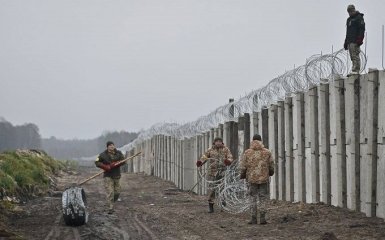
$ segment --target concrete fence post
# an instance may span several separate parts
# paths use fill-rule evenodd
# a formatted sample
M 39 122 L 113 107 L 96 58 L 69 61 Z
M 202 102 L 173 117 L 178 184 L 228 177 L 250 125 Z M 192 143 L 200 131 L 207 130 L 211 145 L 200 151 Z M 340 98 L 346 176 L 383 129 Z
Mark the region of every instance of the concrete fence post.
M 219 137 L 223 138 L 224 136 L 224 132 L 223 134 L 224 130 L 223 131 L 224 127 L 224 124 L 219 124 L 218 127 L 218 137 Z
M 376 198 L 378 205 L 376 209 L 376 216 L 378 217 L 385 218 L 385 106 L 385 71 L 379 71 L 378 84 L 379 88 L 378 97 L 378 134 L 377 136 L 378 148 L 377 175 L 377 183 Z
M 245 113 L 244 116 L 244 146 L 243 151 L 244 151 L 250 148 L 250 144 L 252 136 L 251 135 L 251 122 L 250 115 L 249 113 Z
M 165 138 L 167 138 L 163 135 L 162 134 L 160 139 L 161 143 L 161 157 L 160 161 L 161 165 L 161 176 L 159 176 L 163 179 L 165 179 L 166 174 L 165 173 L 165 167 L 166 161 L 165 159 L 166 155 Z
M 250 141 L 251 141 L 253 136 L 256 134 L 260 134 L 259 131 L 259 116 L 258 112 L 252 112 L 252 115 L 250 117 L 251 121 L 250 126 Z
M 188 138 L 184 139 L 184 179 L 183 190 L 190 190 L 194 183 L 194 162 L 193 158 L 194 158 L 193 150 L 193 146 L 194 142 L 192 138 Z
M 196 137 L 195 135 L 195 145 L 196 145 L 195 149 L 197 157 L 196 160 L 200 159 L 201 155 L 201 135 L 197 135 Z M 194 170 L 194 181 L 197 182 L 199 181 L 199 173 L 200 169 L 199 168 L 196 168 L 195 172 Z M 196 194 L 201 194 L 202 188 L 201 184 L 203 183 L 201 182 L 195 187 L 194 192 L 198 193 Z
M 184 149 L 184 144 L 183 140 L 178 140 L 179 142 L 179 155 L 180 159 L 179 176 L 179 184 L 181 189 L 183 189 L 184 181 L 184 153 L 183 155 Z
M 171 171 L 172 167 L 171 156 L 171 136 L 168 136 L 167 139 L 167 180 L 170 181 L 171 181 Z
M 227 121 L 224 125 L 223 138 L 225 144 L 229 149 L 233 155 L 234 159 L 238 159 L 238 127 L 236 122 L 232 121 L 228 122 Z
M 304 98 L 304 93 L 298 93 L 295 97 L 294 108 L 295 112 L 293 116 L 295 116 L 294 126 L 295 130 L 294 135 L 296 144 L 295 149 L 296 154 L 295 157 L 294 169 L 295 181 L 294 187 L 295 195 L 295 201 L 306 202 L 306 188 L 305 165 L 306 160 L 305 149 L 305 121 Z
M 159 158 L 158 156 L 159 152 L 158 145 L 159 147 L 158 140 L 158 135 L 155 135 L 154 138 L 154 176 L 159 176 L 158 173 L 158 168 Z
M 261 111 L 260 126 L 260 135 L 262 136 L 262 140 L 266 148 L 269 148 L 269 127 L 269 109 L 265 108 L 264 107 Z
M 292 97 L 287 97 L 285 100 L 284 115 L 285 121 L 284 119 L 285 125 L 285 155 L 286 163 L 285 161 L 286 167 L 285 165 L 286 173 L 286 201 L 294 202 L 294 166 L 293 143 L 293 110 Z
M 268 117 L 269 121 L 268 122 L 269 144 L 269 148 L 272 153 L 272 155 L 274 159 L 275 170 L 275 174 L 270 178 L 270 198 L 273 199 L 278 199 L 279 197 L 278 181 L 279 181 L 278 177 L 280 173 L 279 174 L 278 163 L 277 165 L 278 159 L 278 126 L 277 115 L 278 117 L 277 105 L 271 105 L 269 109 L 268 110 Z
M 220 137 L 219 134 L 219 128 L 218 127 L 214 129 L 214 138 Z
M 170 158 L 171 162 L 171 180 L 174 184 L 175 182 L 175 157 L 174 152 L 175 154 L 175 139 L 172 135 L 171 138 L 170 148 L 171 156 Z
M 281 200 L 286 200 L 286 167 L 285 144 L 285 127 L 286 129 L 285 122 L 285 106 L 284 101 L 278 101 L 277 106 L 277 144 L 278 150 L 277 148 L 278 156 L 277 161 L 278 169 L 277 173 L 278 177 L 278 199 Z
M 333 84 L 330 84 L 330 112 L 335 114 L 330 114 L 331 122 L 330 121 L 331 128 L 331 143 L 330 147 L 331 153 L 331 182 L 333 183 L 331 186 L 331 194 L 332 196 L 331 201 L 332 205 L 342 207 L 346 207 L 346 165 L 345 130 L 345 114 L 344 95 L 345 91 L 344 84 L 344 79 L 340 78 L 335 80 Z
M 181 158 L 180 143 L 180 139 L 177 139 L 176 142 L 176 154 L 177 158 L 176 156 L 177 162 L 177 184 L 178 188 L 181 188 L 181 168 L 182 170 L 181 165 Z
M 244 152 L 245 138 L 245 120 L 244 116 L 239 116 L 238 119 L 238 129 L 237 133 L 238 137 L 238 145 L 236 151 L 238 156 L 242 156 L 243 150 Z
M 376 207 L 377 201 L 376 197 L 377 175 L 377 151 L 378 113 L 378 82 L 379 72 L 375 69 L 369 69 L 369 73 L 366 75 L 362 75 L 360 81 L 360 106 L 360 117 L 361 129 L 360 140 L 361 146 L 360 150 L 361 158 L 360 184 L 361 202 L 361 211 L 365 213 L 369 217 L 376 216 Z
M 359 77 L 355 76 L 351 76 L 345 80 L 345 108 L 346 130 L 346 152 L 347 156 L 346 165 L 347 174 L 346 176 L 348 180 L 347 183 L 347 208 L 354 210 L 360 210 L 360 81 Z
M 314 203 L 319 202 L 319 149 L 318 126 L 318 95 L 317 87 L 314 86 L 308 90 L 305 94 L 305 117 L 306 121 L 305 128 L 305 150 L 306 160 L 305 164 L 306 186 L 306 202 L 310 203 Z
M 320 156 L 320 201 L 327 204 L 331 205 L 331 177 L 330 154 L 330 115 L 329 92 L 329 84 L 321 84 L 319 88 L 318 96 L 319 96 L 318 106 L 319 110 L 319 132 Z

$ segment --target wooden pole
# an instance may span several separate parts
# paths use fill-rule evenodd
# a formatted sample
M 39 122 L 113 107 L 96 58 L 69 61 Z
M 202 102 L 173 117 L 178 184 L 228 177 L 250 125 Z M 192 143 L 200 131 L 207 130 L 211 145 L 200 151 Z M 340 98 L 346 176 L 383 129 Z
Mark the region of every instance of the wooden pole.
M 100 175 L 104 173 L 104 171 L 102 171 L 86 179 L 77 185 L 80 185 L 78 186 L 82 185 L 87 182 Z M 119 161 L 118 164 L 121 164 L 129 160 L 131 160 L 135 158 L 135 157 L 140 155 L 141 153 L 142 152 L 138 152 L 138 153 L 126 159 Z

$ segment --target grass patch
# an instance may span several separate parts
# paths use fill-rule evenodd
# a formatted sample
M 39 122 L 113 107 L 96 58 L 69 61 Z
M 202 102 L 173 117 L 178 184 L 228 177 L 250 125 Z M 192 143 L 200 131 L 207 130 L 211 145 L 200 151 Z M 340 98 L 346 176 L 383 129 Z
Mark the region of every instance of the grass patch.
M 0 195 L 5 196 L 15 196 L 19 193 L 23 193 L 23 195 L 45 193 L 50 186 L 51 181 L 50 177 L 66 166 L 63 163 L 56 160 L 47 155 L 46 152 L 30 150 L 18 150 L 16 151 L 0 153 Z

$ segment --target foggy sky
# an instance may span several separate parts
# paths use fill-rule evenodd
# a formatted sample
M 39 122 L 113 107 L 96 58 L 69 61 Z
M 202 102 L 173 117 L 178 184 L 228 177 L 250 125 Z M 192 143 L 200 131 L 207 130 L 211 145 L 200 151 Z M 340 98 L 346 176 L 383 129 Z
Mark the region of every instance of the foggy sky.
M 263 86 L 275 77 L 296 66 L 302 65 L 309 56 L 322 52 L 329 53 L 333 44 L 335 50 L 342 48 L 345 35 L 346 6 L 351 3 L 355 4 L 357 9 L 365 14 L 368 37 L 368 67 L 381 68 L 381 25 L 385 23 L 385 0 L 359 1 L 311 1 L 307 0 L 287 1 L 227 0 L 77 0 L 38 0 L 34 1 L 0 0 L 0 115 L 14 124 L 29 122 L 37 124 L 43 137 L 55 136 L 61 138 L 94 138 L 105 130 L 119 130 L 136 131 L 161 121 L 172 121 L 185 122 L 194 120 L 224 104 L 232 97 L 237 98 L 245 93 Z

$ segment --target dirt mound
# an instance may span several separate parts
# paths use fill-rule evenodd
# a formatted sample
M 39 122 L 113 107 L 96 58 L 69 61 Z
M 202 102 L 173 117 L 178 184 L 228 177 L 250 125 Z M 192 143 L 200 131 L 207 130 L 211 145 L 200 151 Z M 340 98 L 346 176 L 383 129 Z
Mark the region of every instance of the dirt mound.
M 63 168 L 63 164 L 47 155 L 44 151 L 36 150 L 17 150 L 10 152 L 5 152 L 0 154 L 0 200 L 17 202 L 20 201 L 25 201 L 33 197 L 45 195 L 49 189 L 55 187 L 55 181 L 54 176 Z

